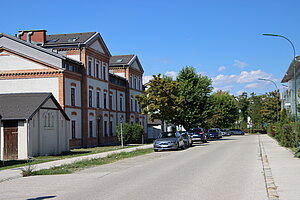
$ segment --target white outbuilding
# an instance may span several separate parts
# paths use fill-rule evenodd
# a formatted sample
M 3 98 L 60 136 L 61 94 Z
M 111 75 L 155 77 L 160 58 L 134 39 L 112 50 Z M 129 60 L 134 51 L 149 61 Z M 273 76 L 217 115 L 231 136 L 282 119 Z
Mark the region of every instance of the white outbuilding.
M 8 160 L 27 159 L 33 156 L 52 155 L 56 155 L 69 150 L 69 118 L 55 98 L 51 93 L 16 93 L 12 94 L 0 94 L 0 160 Z

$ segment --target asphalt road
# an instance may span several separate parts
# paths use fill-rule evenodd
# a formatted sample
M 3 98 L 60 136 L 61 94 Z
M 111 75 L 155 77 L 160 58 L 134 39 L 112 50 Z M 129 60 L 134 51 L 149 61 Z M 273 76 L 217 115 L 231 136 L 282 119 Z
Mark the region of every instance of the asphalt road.
M 128 159 L 114 163 L 84 170 L 78 173 L 69 175 L 41 176 L 22 178 L 17 179 L 0 183 L 0 199 L 73 199 L 97 199 L 106 200 L 110 199 L 119 200 L 141 200 L 154 199 L 163 200 L 167 199 L 184 200 L 264 200 L 268 199 L 263 175 L 262 164 L 259 152 L 258 137 L 254 135 L 248 136 L 232 136 L 216 141 L 212 141 L 206 144 L 200 143 L 191 148 L 185 150 L 175 151 L 156 152 L 150 154 Z

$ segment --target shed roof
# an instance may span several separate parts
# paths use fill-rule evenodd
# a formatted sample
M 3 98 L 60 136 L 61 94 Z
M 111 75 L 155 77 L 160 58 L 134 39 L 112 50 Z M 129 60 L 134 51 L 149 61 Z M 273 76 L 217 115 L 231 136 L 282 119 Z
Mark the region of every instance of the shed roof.
M 111 66 L 118 65 L 129 65 L 134 57 L 136 56 L 132 54 L 130 55 L 119 55 L 110 57 L 109 65 Z
M 2 116 L 2 120 L 24 120 L 31 119 L 38 110 L 50 99 L 51 99 L 64 116 L 68 121 L 69 119 L 68 117 L 61 107 L 52 94 L 53 93 L 12 93 L 10 94 L 0 94 L 0 115 Z
M 44 45 L 44 46 L 53 45 L 70 44 L 74 45 L 87 42 L 90 38 L 94 36 L 98 32 L 86 32 L 82 33 L 77 33 L 63 34 L 59 34 L 47 35 L 46 37 L 46 41 Z

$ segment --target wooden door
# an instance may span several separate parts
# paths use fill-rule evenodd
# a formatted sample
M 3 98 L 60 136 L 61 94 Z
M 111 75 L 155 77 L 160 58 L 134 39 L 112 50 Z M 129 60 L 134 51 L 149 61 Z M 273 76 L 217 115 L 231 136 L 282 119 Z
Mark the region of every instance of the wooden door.
M 14 160 L 18 159 L 18 122 L 16 121 L 9 121 L 5 122 L 5 121 L 3 122 L 4 128 L 4 160 Z

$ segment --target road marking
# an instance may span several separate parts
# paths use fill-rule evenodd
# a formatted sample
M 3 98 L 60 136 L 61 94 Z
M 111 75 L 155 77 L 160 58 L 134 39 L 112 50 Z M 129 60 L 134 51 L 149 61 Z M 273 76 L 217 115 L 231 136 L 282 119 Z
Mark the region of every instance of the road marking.
M 263 167 L 264 176 L 265 180 L 266 188 L 269 200 L 279 200 L 279 196 L 277 192 L 277 187 L 274 180 L 271 169 L 269 165 L 268 159 L 266 154 L 262 140 L 260 134 L 258 137 L 259 140 L 260 154 Z

